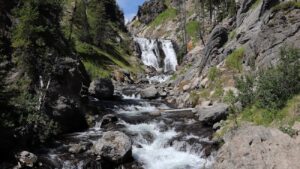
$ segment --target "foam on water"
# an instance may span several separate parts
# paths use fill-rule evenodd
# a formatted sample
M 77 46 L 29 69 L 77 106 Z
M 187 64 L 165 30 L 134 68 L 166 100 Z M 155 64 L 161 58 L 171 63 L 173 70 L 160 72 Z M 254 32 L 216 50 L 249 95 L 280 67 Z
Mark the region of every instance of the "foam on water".
M 150 104 L 145 102 L 140 105 L 131 105 L 120 108 L 115 108 L 119 110 L 116 110 L 116 112 L 120 114 L 124 114 L 129 115 L 127 116 L 134 115 L 132 116 L 137 115 L 143 113 L 152 112 L 159 111 L 157 110 L 159 109 L 154 106 L 150 105 Z
M 126 95 L 122 94 L 122 98 L 126 100 L 140 100 L 141 98 L 140 94 L 138 94 Z
M 171 75 L 156 75 L 158 76 L 147 77 L 148 80 L 150 84 L 155 83 L 162 83 L 170 79 L 171 77 Z
M 165 131 L 160 131 L 160 125 L 164 125 L 161 121 L 160 123 L 144 123 L 133 125 L 125 123 L 127 130 L 132 133 L 137 135 L 134 140 L 135 146 L 133 146 L 133 156 L 138 162 L 142 164 L 145 169 L 198 169 L 202 167 L 207 167 L 211 165 L 211 162 L 203 158 L 196 154 L 189 152 L 180 151 L 176 149 L 176 145 L 171 147 L 169 143 L 171 139 L 179 135 L 174 129 L 170 129 Z M 153 137 L 151 141 L 147 140 L 149 134 Z

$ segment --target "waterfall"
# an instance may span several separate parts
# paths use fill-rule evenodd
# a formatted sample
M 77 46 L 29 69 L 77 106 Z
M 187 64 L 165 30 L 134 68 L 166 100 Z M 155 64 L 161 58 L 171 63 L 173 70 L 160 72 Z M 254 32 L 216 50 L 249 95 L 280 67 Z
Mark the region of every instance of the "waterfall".
M 162 48 L 164 52 L 165 56 L 164 63 L 164 71 L 167 72 L 172 71 L 176 71 L 176 66 L 178 65 L 176 53 L 175 51 L 171 40 L 160 40 L 160 41 L 162 44 Z
M 141 57 L 142 61 L 145 65 L 154 67 L 156 70 L 159 69 L 159 63 L 160 57 L 158 45 L 158 41 L 157 40 L 142 38 L 135 38 L 135 40 L 139 45 L 141 52 Z
M 175 71 L 176 71 L 176 66 L 178 65 L 176 53 L 175 51 L 171 40 L 158 39 L 136 38 L 135 39 L 136 43 L 139 45 L 141 52 L 141 57 L 142 61 L 145 65 L 154 67 L 156 70 L 160 68 L 163 68 L 164 72 Z M 159 64 L 162 57 L 159 51 L 160 47 L 159 43 L 161 44 L 161 48 L 164 54 L 164 59 L 163 66 Z

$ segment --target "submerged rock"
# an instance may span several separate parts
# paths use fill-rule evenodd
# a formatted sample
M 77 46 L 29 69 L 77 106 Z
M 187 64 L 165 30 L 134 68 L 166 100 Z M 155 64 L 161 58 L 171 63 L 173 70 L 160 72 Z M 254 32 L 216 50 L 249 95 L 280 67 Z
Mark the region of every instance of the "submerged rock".
M 144 89 L 140 92 L 141 96 L 141 98 L 146 99 L 154 99 L 158 97 L 158 92 L 156 88 L 154 87 L 156 86 L 153 86 L 149 87 L 145 89 Z
M 102 100 L 109 99 L 111 99 L 113 97 L 114 91 L 114 87 L 112 81 L 109 79 L 98 79 L 93 81 L 92 81 L 89 87 L 89 92 L 92 96 Z
M 105 160 L 116 164 L 125 163 L 131 160 L 132 160 L 132 142 L 130 138 L 125 134 L 123 132 L 115 131 L 110 131 L 104 133 L 102 138 L 97 141 L 94 146 L 95 154 L 99 155 Z
M 110 114 L 108 114 L 104 116 L 103 117 L 101 121 L 101 126 L 100 127 L 102 128 L 110 124 L 113 124 L 117 122 L 118 121 L 118 117 L 114 116 L 116 115 Z
M 217 158 L 213 168 L 216 169 L 260 169 L 300 169 L 300 136 L 295 137 L 297 138 L 292 138 L 288 135 L 283 133 L 277 129 L 263 127 L 261 126 L 252 126 L 246 125 L 236 130 L 232 133 L 228 133 L 225 137 L 225 143 L 222 147 L 217 154 Z
M 221 103 L 217 103 L 210 106 L 203 106 L 199 107 L 195 110 L 196 112 L 199 117 L 199 121 L 200 121 L 208 125 L 212 126 L 216 123 L 222 120 L 226 119 L 226 118 L 228 114 L 228 105 Z

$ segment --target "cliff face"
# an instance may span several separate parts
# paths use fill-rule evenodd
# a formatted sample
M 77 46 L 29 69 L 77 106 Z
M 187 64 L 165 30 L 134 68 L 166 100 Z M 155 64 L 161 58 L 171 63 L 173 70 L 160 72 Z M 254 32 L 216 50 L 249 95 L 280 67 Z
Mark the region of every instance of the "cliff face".
M 198 12 L 196 1 L 186 1 L 186 25 L 187 47 L 188 53 L 182 58 L 182 62 L 176 74 L 172 83 L 175 87 L 174 91 L 180 91 L 175 95 L 170 97 L 169 101 L 183 107 L 192 106 L 191 93 L 201 88 L 210 88 L 211 84 L 208 76 L 209 72 L 216 67 L 222 82 L 220 87 L 226 90 L 230 89 L 234 89 L 235 85 L 233 76 L 244 74 L 248 72 L 257 72 L 261 70 L 277 64 L 281 47 L 288 46 L 299 47 L 300 41 L 299 21 L 300 16 L 298 5 L 292 5 L 286 2 L 265 0 L 241 0 L 236 2 L 233 7 L 229 3 L 227 8 L 223 9 L 223 3 L 217 4 L 211 10 L 207 7 L 202 8 Z M 137 36 L 152 38 L 164 38 L 171 39 L 180 46 L 183 42 L 182 19 L 182 9 L 174 1 L 166 1 L 165 3 L 168 8 L 159 15 L 149 24 L 145 24 L 139 21 L 140 16 L 136 18 L 128 26 L 129 30 Z M 240 55 L 237 61 L 239 71 L 230 68 L 228 61 L 232 56 L 237 54 Z M 208 89 L 212 95 L 216 89 Z M 186 84 L 190 84 L 187 90 L 183 90 L 183 86 L 187 88 Z M 171 14 L 173 9 L 175 10 L 174 15 Z M 211 98 L 209 94 L 208 98 Z

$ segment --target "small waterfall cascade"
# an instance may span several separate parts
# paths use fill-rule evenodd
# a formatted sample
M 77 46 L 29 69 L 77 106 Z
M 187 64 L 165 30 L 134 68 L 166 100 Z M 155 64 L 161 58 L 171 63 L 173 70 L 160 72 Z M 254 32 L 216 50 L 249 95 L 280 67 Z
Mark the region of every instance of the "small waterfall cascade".
M 176 53 L 173 45 L 171 40 L 159 39 L 136 38 L 135 38 L 135 42 L 139 45 L 141 52 L 141 58 L 143 62 L 145 65 L 154 67 L 156 70 L 160 68 L 163 68 L 164 72 L 176 71 L 176 66 L 178 65 Z M 162 59 L 162 56 L 164 56 L 164 60 L 163 65 L 159 64 Z M 162 51 L 163 55 L 159 52 Z
M 164 63 L 164 70 L 165 72 L 172 71 L 176 71 L 176 66 L 178 65 L 176 53 L 175 51 L 171 40 L 160 40 L 161 44 L 162 44 L 162 48 L 164 52 L 165 56 Z
M 139 38 L 135 38 L 135 40 L 139 45 L 141 52 L 141 57 L 142 61 L 145 65 L 154 67 L 155 69 L 159 69 L 160 53 L 159 55 L 158 41 L 153 39 Z

